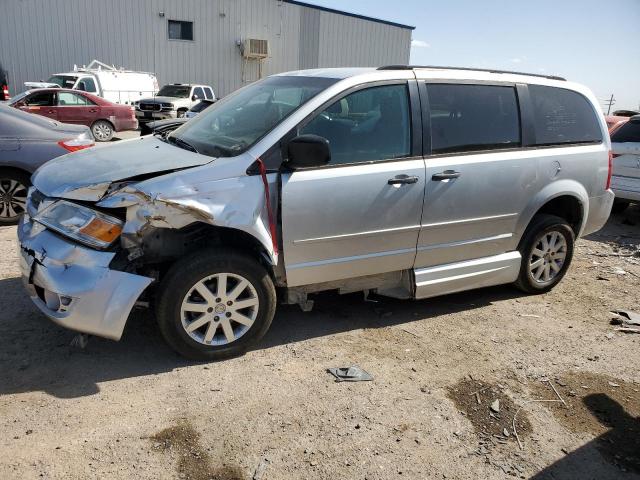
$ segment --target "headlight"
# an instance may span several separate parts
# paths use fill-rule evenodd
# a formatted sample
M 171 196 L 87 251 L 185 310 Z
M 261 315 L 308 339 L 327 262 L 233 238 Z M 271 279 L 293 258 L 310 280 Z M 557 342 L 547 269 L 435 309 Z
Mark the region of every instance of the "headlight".
M 96 247 L 105 248 L 112 244 L 119 236 L 122 231 L 123 222 L 116 218 L 101 213 L 86 207 L 61 200 L 54 203 L 36 215 L 33 219 L 51 229 L 85 244 Z

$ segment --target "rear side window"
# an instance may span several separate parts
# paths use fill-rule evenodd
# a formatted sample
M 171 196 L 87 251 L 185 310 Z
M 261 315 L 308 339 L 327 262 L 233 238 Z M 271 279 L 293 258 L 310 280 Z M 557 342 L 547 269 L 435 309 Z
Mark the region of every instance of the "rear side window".
M 68 92 L 58 92 L 58 106 L 85 106 L 92 105 L 94 104 L 83 96 Z
M 629 121 L 623 125 L 618 128 L 611 137 L 611 141 L 616 143 L 633 142 L 640 142 L 640 122 L 636 123 Z
M 602 142 L 602 134 L 596 113 L 587 99 L 579 93 L 566 89 L 535 85 L 529 85 L 529 91 L 533 107 L 536 141 L 536 145 L 549 145 L 592 142 Z
M 213 93 L 211 89 L 210 88 L 206 88 L 204 89 L 205 93 L 207 99 L 212 100 L 213 98 Z
M 521 145 L 519 112 L 516 94 L 514 87 L 483 85 L 442 84 L 428 84 L 427 87 L 430 109 L 432 137 L 432 153 L 451 153 L 477 151 L 517 147 Z

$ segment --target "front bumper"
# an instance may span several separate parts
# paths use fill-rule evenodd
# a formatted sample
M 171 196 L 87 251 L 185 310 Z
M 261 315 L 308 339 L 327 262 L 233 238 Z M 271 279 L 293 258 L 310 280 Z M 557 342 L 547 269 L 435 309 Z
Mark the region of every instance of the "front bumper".
M 26 213 L 18 226 L 18 237 L 20 252 L 19 259 L 23 282 L 33 302 L 46 316 L 58 325 L 81 332 L 116 340 L 121 338 L 126 322 L 135 303 L 146 287 L 152 282 L 150 278 L 110 269 L 109 265 L 115 254 L 111 252 L 98 251 L 60 237 L 31 219 Z
M 168 119 L 173 118 L 177 118 L 177 110 L 149 111 L 144 111 L 136 110 L 135 114 L 137 119 L 139 123 L 145 123 L 160 120 Z

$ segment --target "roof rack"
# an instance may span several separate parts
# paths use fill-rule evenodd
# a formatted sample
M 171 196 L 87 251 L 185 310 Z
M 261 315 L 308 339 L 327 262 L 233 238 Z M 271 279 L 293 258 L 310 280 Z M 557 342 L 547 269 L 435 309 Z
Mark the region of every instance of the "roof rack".
M 512 74 L 530 76 L 562 81 L 566 81 L 566 79 L 558 76 L 537 74 L 493 69 L 488 69 L 464 67 L 434 66 L 412 65 L 391 65 L 379 67 L 377 70 L 402 70 L 425 69 L 451 70 L 470 71 L 476 71 L 503 74 Z

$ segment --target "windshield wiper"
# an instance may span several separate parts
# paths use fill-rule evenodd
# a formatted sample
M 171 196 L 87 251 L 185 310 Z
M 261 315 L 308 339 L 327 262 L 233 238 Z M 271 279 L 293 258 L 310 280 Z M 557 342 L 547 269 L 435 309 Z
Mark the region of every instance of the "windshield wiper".
M 174 144 L 180 148 L 191 151 L 195 153 L 199 153 L 195 147 L 186 141 L 181 138 L 176 136 L 168 135 L 166 138 L 169 143 L 173 143 Z

